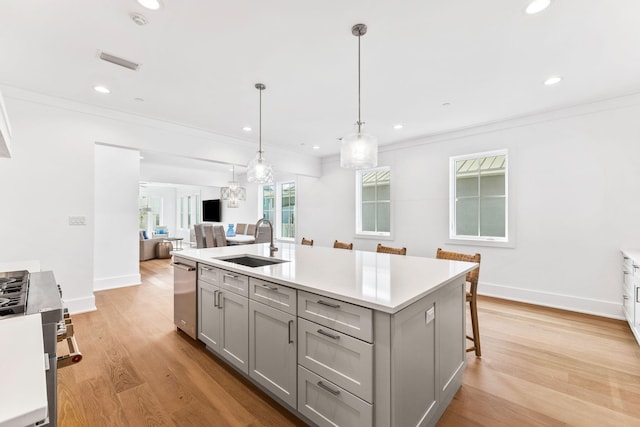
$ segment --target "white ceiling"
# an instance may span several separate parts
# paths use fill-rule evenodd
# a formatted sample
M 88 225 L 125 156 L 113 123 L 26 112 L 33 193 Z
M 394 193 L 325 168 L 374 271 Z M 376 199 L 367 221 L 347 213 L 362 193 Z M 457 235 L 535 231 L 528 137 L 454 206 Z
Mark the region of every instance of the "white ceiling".
M 362 116 L 367 130 L 385 144 L 518 116 L 632 93 L 640 90 L 640 2 L 636 0 L 555 0 L 547 10 L 534 16 L 523 13 L 529 0 L 326 0 L 314 2 L 295 0 L 164 0 L 160 11 L 145 10 L 134 0 L 22 0 L 0 2 L 0 84 L 199 128 L 257 143 L 258 93 L 253 84 L 263 82 L 268 87 L 263 94 L 263 145 L 277 145 L 316 156 L 335 154 L 339 149 L 337 138 L 353 131 L 357 115 L 357 38 L 350 33 L 352 25 L 363 21 L 370 29 L 362 39 Z M 136 73 L 97 59 L 98 49 L 143 64 Z M 147 26 L 139 26 L 130 19 L 131 12 L 142 13 L 148 20 Z M 548 87 L 542 82 L 552 74 L 564 77 L 560 84 Z M 111 95 L 100 95 L 91 89 L 96 83 L 110 87 Z M 255 131 L 248 133 L 241 128 L 250 124 Z M 397 122 L 405 126 L 401 131 L 392 129 Z

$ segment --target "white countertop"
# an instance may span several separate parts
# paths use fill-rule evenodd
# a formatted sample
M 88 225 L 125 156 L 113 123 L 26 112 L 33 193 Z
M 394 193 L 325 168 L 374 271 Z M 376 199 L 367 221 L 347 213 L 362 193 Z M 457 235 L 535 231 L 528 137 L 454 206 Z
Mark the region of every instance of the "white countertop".
M 33 314 L 0 320 L 0 341 L 3 345 L 0 349 L 0 366 L 2 366 L 1 381 L 3 386 L 0 392 L 0 427 L 22 427 L 33 424 L 46 418 L 48 413 L 47 395 L 45 373 L 45 361 L 41 318 L 40 314 Z
M 275 245 L 279 248 L 274 257 L 288 262 L 262 267 L 248 267 L 220 260 L 215 258 L 246 254 L 269 258 L 269 244 L 258 244 L 199 249 L 189 249 L 172 253 L 177 257 L 181 257 L 314 293 L 389 313 L 395 313 L 456 278 L 475 268 L 476 264 L 467 262 L 440 260 L 430 258 L 384 254 L 371 252 L 292 244 L 279 242 Z

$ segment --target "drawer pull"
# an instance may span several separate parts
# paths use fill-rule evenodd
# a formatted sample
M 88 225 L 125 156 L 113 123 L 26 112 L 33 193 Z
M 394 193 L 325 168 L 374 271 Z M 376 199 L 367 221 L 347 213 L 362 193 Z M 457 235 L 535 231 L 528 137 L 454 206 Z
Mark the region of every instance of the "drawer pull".
M 291 333 L 293 324 L 294 322 L 293 320 L 289 320 L 288 323 L 288 343 L 290 344 L 294 342 L 291 337 Z
M 214 293 L 214 307 L 218 307 L 217 299 L 218 293 L 221 291 L 215 290 Z
M 318 329 L 317 332 L 318 333 L 325 336 L 335 340 L 337 340 L 341 337 L 340 336 L 331 334 L 321 329 Z
M 223 309 L 221 297 L 223 293 L 222 291 L 218 291 L 217 305 L 219 309 Z
M 631 272 L 630 271 L 626 271 L 626 270 L 622 273 L 626 275 L 631 274 Z
M 239 276 L 226 273 L 225 272 L 224 277 L 226 277 L 234 279 L 238 279 Z
M 278 287 L 272 286 L 265 284 L 260 284 L 261 287 L 272 291 L 277 291 L 278 289 Z
M 204 266 L 199 267 L 203 270 L 210 271 L 214 271 L 214 269 L 213 268 L 209 268 Z
M 326 306 L 332 308 L 336 309 L 340 308 L 340 306 L 339 304 L 335 304 L 323 301 L 324 300 L 318 300 L 317 302 L 318 304 Z
M 625 295 L 623 295 L 623 300 L 628 300 L 629 298 L 629 296 Z
M 340 394 L 340 391 L 338 390 L 334 390 L 326 385 L 321 381 L 318 381 L 317 385 L 327 391 L 336 396 Z

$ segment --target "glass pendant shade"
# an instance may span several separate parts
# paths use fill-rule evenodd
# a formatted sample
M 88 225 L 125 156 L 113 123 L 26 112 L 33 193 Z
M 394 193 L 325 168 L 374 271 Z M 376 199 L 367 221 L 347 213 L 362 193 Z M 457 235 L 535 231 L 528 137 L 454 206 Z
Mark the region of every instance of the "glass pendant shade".
M 261 184 L 269 184 L 273 182 L 273 169 L 271 165 L 264 158 L 261 152 L 258 152 L 255 158 L 250 161 L 247 167 L 247 179 L 249 182 L 253 182 Z
M 246 189 L 243 187 L 241 187 L 239 182 L 235 180 L 235 170 L 233 170 L 233 180 L 228 182 L 229 186 L 227 187 L 221 187 L 220 192 L 221 200 L 226 201 L 229 208 L 239 208 L 239 201 L 246 201 Z
M 362 132 L 361 128 L 364 123 L 361 119 L 361 98 L 360 89 L 361 85 L 360 66 L 360 38 L 367 33 L 367 27 L 365 24 L 357 24 L 352 27 L 352 34 L 358 38 L 358 109 L 357 132 L 346 136 L 342 138 L 340 161 L 341 168 L 360 169 L 375 168 L 378 163 L 378 147 L 377 138 L 371 135 Z
M 378 163 L 378 147 L 377 138 L 366 133 L 356 132 L 342 138 L 340 164 L 342 168 L 359 169 L 363 169 L 376 167 Z

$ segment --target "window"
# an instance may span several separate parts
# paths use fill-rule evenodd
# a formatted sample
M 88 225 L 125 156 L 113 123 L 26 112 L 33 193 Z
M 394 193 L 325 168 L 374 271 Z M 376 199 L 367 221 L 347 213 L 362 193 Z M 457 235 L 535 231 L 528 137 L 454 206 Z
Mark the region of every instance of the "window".
M 285 240 L 295 240 L 295 214 L 296 192 L 296 185 L 295 181 L 289 181 L 270 185 L 265 185 L 261 187 L 261 199 L 262 217 L 270 220 L 275 228 L 274 233 L 277 238 Z
M 262 217 L 268 219 L 273 223 L 275 222 L 275 185 L 264 185 L 263 188 L 262 206 L 263 212 Z
M 200 222 L 201 215 L 200 212 L 200 196 L 196 194 L 192 194 L 190 195 L 183 195 L 178 198 L 178 227 L 181 229 L 188 230 L 192 228 L 196 223 Z
M 356 233 L 361 235 L 384 236 L 390 236 L 391 232 L 391 209 L 390 186 L 390 167 L 381 167 L 381 168 L 362 170 L 356 171 Z
M 156 229 L 155 228 L 161 225 L 162 217 L 163 198 L 159 196 L 141 195 L 139 198 L 139 229 L 151 231 Z
M 281 231 L 279 234 L 281 238 L 286 238 L 295 239 L 295 182 L 281 183 L 281 214 L 280 227 Z
M 508 242 L 507 161 L 507 150 L 496 151 L 465 156 L 452 157 L 450 165 L 451 171 L 451 179 L 450 238 L 454 239 Z

